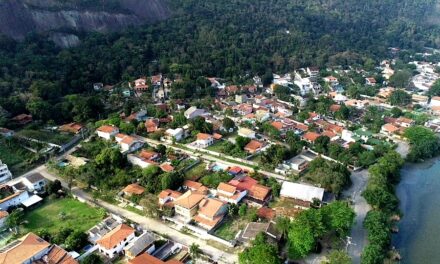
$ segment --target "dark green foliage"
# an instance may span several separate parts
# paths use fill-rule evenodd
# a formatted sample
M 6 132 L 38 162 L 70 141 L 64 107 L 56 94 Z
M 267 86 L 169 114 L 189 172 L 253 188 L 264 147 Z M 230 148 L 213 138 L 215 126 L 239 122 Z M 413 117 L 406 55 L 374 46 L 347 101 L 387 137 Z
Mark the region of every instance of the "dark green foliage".
M 409 156 L 406 158 L 410 161 L 414 162 L 425 159 L 433 157 L 439 154 L 440 148 L 440 141 L 438 137 L 434 132 L 427 128 L 420 126 L 415 126 L 405 129 L 404 135 L 409 141 L 411 146 Z
M 251 247 L 246 249 L 241 253 L 239 255 L 239 263 L 242 264 L 279 264 L 282 262 L 278 256 L 278 250 L 276 246 L 272 245 L 266 241 L 264 234 L 258 234 L 253 242 Z
M 210 188 L 217 188 L 218 185 L 222 182 L 226 182 L 230 181 L 233 177 L 233 176 L 226 172 L 220 171 L 218 172 L 212 173 L 203 177 L 200 181 L 202 184 Z
M 404 106 L 409 105 L 407 104 L 411 103 L 411 95 L 400 89 L 395 91 L 391 94 L 389 101 L 390 100 L 391 105 Z
M 318 158 L 309 163 L 309 170 L 305 176 L 306 179 L 316 184 L 320 184 L 322 188 L 324 188 L 328 191 L 330 191 L 337 195 L 343 190 L 343 188 L 351 184 L 350 173 L 344 165 L 329 161 L 322 158 Z

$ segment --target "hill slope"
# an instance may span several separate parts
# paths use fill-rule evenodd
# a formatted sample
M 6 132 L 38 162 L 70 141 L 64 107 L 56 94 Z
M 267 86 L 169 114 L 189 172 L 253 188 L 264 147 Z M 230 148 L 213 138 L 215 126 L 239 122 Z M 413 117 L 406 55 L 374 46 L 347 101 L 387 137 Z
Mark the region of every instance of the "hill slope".
M 116 31 L 135 25 L 162 20 L 168 18 L 170 13 L 168 7 L 163 0 L 109 0 L 105 1 L 73 0 L 58 1 L 54 0 L 2 0 L 0 3 L 0 32 L 15 39 L 21 39 L 31 32 L 51 32 L 54 40 L 58 40 L 58 44 L 62 43 L 63 39 L 67 40 L 67 44 L 72 37 L 71 33 L 85 31 L 97 31 L 101 32 Z

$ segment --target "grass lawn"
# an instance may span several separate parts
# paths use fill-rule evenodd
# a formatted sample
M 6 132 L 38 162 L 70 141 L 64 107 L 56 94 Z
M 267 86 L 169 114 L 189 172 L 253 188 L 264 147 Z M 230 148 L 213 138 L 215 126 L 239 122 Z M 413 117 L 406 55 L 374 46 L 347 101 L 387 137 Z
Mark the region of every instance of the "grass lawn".
M 24 226 L 24 233 L 31 232 L 35 232 L 40 229 L 45 229 L 52 234 L 57 233 L 62 228 L 68 227 L 74 229 L 72 230 L 86 231 L 102 220 L 103 216 L 102 212 L 97 208 L 95 208 L 71 198 L 65 198 L 50 200 L 46 198 L 43 204 L 36 208 L 25 213 L 25 219 L 27 222 Z M 60 213 L 65 213 L 65 218 L 61 220 Z
M 185 178 L 189 180 L 197 180 L 203 176 L 207 171 L 206 170 L 206 163 L 204 162 L 200 162 L 200 163 L 193 167 L 185 173 Z
M 62 145 L 69 142 L 73 137 L 71 134 L 66 134 L 62 133 L 52 132 L 42 130 L 24 129 L 19 131 L 18 130 L 17 134 L 25 137 L 36 139 L 42 141 L 59 145 Z
M 217 142 L 210 146 L 206 148 L 208 150 L 217 152 L 222 153 L 223 153 L 223 142 L 225 141 L 217 141 Z

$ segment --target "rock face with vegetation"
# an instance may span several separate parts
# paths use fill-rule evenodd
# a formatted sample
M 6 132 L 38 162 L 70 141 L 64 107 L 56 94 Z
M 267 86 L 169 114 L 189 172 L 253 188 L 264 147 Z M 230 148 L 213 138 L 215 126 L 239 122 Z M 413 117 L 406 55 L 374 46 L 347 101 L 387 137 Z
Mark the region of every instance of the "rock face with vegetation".
M 4 34 L 15 39 L 21 39 L 31 32 L 35 32 L 39 33 L 50 32 L 50 37 L 56 43 L 61 46 L 66 47 L 78 44 L 79 40 L 74 33 L 92 31 L 105 32 L 122 30 L 128 27 L 162 20 L 168 18 L 170 14 L 168 7 L 164 0 L 116 0 L 102 1 L 80 0 L 67 0 L 63 1 L 47 0 L 36 1 L 26 0 L 5 0 L 0 2 L 0 33 Z

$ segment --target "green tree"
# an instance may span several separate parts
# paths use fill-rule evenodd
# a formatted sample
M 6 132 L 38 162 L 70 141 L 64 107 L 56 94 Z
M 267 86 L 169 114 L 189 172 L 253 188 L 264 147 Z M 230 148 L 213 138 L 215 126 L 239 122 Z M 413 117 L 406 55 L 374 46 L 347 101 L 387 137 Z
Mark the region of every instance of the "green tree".
M 276 247 L 268 243 L 267 242 L 264 234 L 259 233 L 253 242 L 251 247 L 246 249 L 241 253 L 239 255 L 239 263 L 242 264 L 280 264 L 281 262 L 278 256 L 278 251 Z
M 196 261 L 200 256 L 202 253 L 202 252 L 199 245 L 198 245 L 194 243 L 192 243 L 190 247 L 190 252 L 191 258 L 194 264 L 195 262 L 196 264 Z
M 6 226 L 14 231 L 15 234 L 18 234 L 19 230 L 19 226 L 22 223 L 24 216 L 23 210 L 19 209 L 16 209 L 10 213 L 6 220 Z
M 64 243 L 64 244 L 68 250 L 73 250 L 78 251 L 88 244 L 88 236 L 86 233 L 79 231 L 75 231 L 69 235 L 66 239 Z
M 391 85 L 392 85 L 399 88 L 405 88 L 408 86 L 410 79 L 412 75 L 409 71 L 405 70 L 399 70 L 391 76 L 390 81 Z
M 323 261 L 322 264 L 351 264 L 352 262 L 352 260 L 349 255 L 345 252 L 341 250 L 332 250 L 328 256 L 326 261 Z
M 228 131 L 231 129 L 234 129 L 235 128 L 235 124 L 234 121 L 227 117 L 226 116 L 223 120 L 223 124 L 222 122 L 224 128 Z
M 88 256 L 83 259 L 81 263 L 84 264 L 103 264 L 104 262 L 100 256 L 96 254 L 92 254 Z
M 410 95 L 406 92 L 403 90 L 400 89 L 393 91 L 391 95 L 389 100 L 391 105 L 405 106 L 411 103 L 412 100 L 411 95 Z

